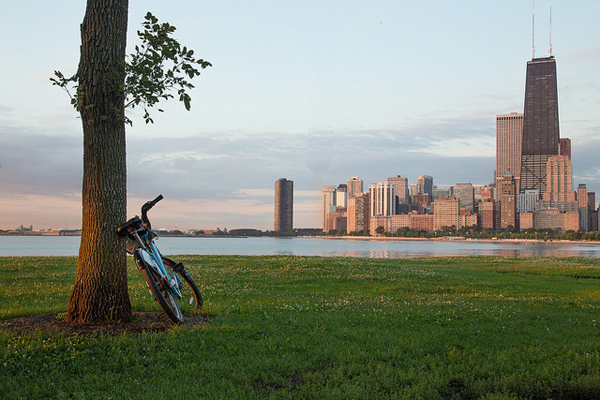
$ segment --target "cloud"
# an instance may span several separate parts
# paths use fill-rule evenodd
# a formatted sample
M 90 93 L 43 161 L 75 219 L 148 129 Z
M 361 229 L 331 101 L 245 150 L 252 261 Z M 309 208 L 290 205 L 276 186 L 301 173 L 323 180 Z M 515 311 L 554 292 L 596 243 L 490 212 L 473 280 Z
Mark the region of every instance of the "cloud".
M 320 219 L 319 199 L 322 186 L 344 183 L 352 176 L 360 176 L 367 186 L 395 175 L 407 176 L 412 183 L 420 175 L 432 175 L 436 185 L 446 187 L 459 182 L 486 184 L 492 180 L 495 163 L 495 119 L 475 116 L 459 116 L 451 119 L 442 119 L 395 128 L 342 130 L 325 129 L 294 133 L 240 131 L 204 132 L 186 137 L 150 137 L 129 136 L 128 141 L 128 186 L 130 214 L 139 213 L 139 205 L 161 193 L 167 199 L 155 212 L 161 226 L 168 227 L 176 223 L 182 228 L 249 227 L 272 230 L 274 182 L 283 177 L 295 181 L 295 225 L 299 227 L 318 226 Z M 80 196 L 82 173 L 82 141 L 78 135 L 41 134 L 39 127 L 29 128 L 0 125 L 0 181 L 2 185 L 0 219 L 2 228 L 13 227 L 16 221 L 41 221 L 46 217 L 51 228 L 66 215 L 80 215 L 80 206 L 73 200 Z M 592 128 L 573 142 L 575 184 L 586 182 L 590 191 L 596 191 L 600 184 L 595 151 L 599 146 L 600 128 Z M 57 206 L 59 199 L 64 199 L 66 207 Z M 56 214 L 57 218 L 49 218 L 50 214 Z

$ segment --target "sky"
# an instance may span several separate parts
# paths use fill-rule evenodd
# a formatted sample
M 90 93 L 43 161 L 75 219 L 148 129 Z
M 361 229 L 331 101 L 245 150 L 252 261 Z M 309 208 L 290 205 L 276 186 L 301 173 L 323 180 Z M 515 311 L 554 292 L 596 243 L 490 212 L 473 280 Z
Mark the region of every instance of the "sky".
M 596 0 L 535 0 L 450 0 L 321 0 L 131 1 L 129 9 L 128 51 L 138 42 L 136 34 L 147 11 L 177 27 L 175 38 L 213 65 L 194 80 L 190 113 L 176 100 L 161 105 L 165 113 L 153 113 L 154 125 L 146 125 L 139 110 L 127 114 L 135 122 L 128 129 L 128 215 L 134 216 L 143 202 L 163 193 L 165 200 L 152 210 L 153 226 L 166 229 L 273 228 L 275 181 L 281 177 L 294 181 L 294 228 L 321 227 L 320 195 L 323 185 L 338 185 L 357 175 L 367 186 L 400 174 L 413 183 L 419 175 L 431 175 L 439 188 L 459 183 L 489 184 L 495 169 L 495 115 L 523 111 L 526 64 L 531 59 L 533 35 L 536 57 L 547 57 L 552 19 L 551 50 L 557 61 L 560 135 L 572 139 L 573 186 L 583 183 L 600 197 L 599 151 L 600 143 L 600 2 Z M 77 70 L 80 42 L 79 29 L 85 10 L 85 1 L 62 0 L 2 2 L 0 89 L 0 230 L 32 225 L 36 229 L 81 227 L 82 125 L 65 92 L 49 83 L 55 69 L 69 76 Z M 535 6 L 535 23 L 532 30 L 532 11 Z

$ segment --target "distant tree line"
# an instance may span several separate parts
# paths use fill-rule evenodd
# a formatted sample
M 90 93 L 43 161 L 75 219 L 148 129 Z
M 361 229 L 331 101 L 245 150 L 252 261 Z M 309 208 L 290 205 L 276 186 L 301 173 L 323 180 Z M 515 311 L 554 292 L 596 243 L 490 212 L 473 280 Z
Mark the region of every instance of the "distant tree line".
M 186 234 L 180 231 L 158 231 L 159 235 L 164 236 L 180 236 L 184 235 L 189 236 L 210 236 L 233 237 L 291 237 L 314 236 L 322 236 L 323 232 L 322 229 L 312 228 L 301 228 L 285 231 L 262 230 L 251 228 L 241 228 L 228 230 L 227 228 L 222 229 L 218 228 L 211 232 L 192 230 Z
M 456 237 L 456 236 L 475 239 L 523 239 L 546 240 L 577 240 L 600 241 L 600 232 L 596 231 L 589 232 L 581 230 L 576 231 L 572 230 L 561 232 L 560 228 L 554 229 L 538 229 L 530 228 L 517 232 L 515 228 L 511 226 L 498 231 L 494 231 L 490 229 L 482 229 L 476 225 L 469 227 L 462 227 L 457 230 L 455 226 L 444 227 L 436 231 L 414 230 L 407 227 L 400 228 L 393 232 L 385 231 L 384 226 L 380 226 L 374 231 L 379 235 L 385 237 L 409 237 L 432 238 L 449 236 Z M 352 232 L 348 233 L 335 230 L 328 231 L 326 236 L 369 236 L 369 233 L 359 232 Z

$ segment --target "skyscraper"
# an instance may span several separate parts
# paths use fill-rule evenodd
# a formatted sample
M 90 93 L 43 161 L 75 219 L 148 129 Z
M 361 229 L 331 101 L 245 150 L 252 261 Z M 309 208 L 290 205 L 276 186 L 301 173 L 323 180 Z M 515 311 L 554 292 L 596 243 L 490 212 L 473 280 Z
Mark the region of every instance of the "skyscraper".
M 363 181 L 358 177 L 351 177 L 347 182 L 347 194 L 348 196 L 353 195 L 358 196 L 362 194 L 363 192 Z
M 468 210 L 472 210 L 475 204 L 474 199 L 474 189 L 472 183 L 458 183 L 452 187 L 452 194 L 455 198 L 459 200 L 460 206 Z
M 289 231 L 293 229 L 293 182 L 284 178 L 281 178 L 275 182 L 275 214 L 274 231 Z
M 547 164 L 547 181 L 546 190 L 543 194 L 543 201 L 562 202 L 570 202 L 575 201 L 575 196 L 572 185 L 572 169 L 571 160 L 566 156 L 553 156 L 548 159 Z M 586 202 L 587 200 L 587 193 L 586 195 Z
M 399 203 L 410 203 L 410 195 L 409 191 L 408 180 L 406 177 L 402 177 L 400 174 L 395 177 L 387 177 L 387 181 L 395 186 L 396 194 Z
M 511 173 L 509 171 L 500 181 L 499 191 L 500 193 L 500 228 L 507 228 L 510 226 L 517 228 L 516 209 L 516 181 Z
M 335 203 L 337 207 L 342 207 L 346 208 L 347 206 L 347 185 L 345 184 L 339 184 L 337 188 L 336 189 L 336 198 Z
M 571 140 L 568 138 L 560 138 L 559 143 L 559 155 L 563 155 L 568 157 L 570 160 L 571 156 Z
M 380 182 L 377 184 L 371 184 L 369 187 L 370 209 L 370 216 L 373 217 L 388 216 L 396 214 L 396 186 L 389 182 Z
M 420 193 L 423 194 L 429 194 L 431 199 L 432 197 L 433 199 L 433 176 L 423 175 L 424 176 L 419 176 L 417 180 L 419 185 L 420 185 Z
M 336 189 L 335 185 L 326 185 L 328 186 L 323 186 L 322 197 L 323 202 L 322 207 L 323 215 L 322 213 L 323 221 L 323 229 L 325 229 L 327 224 L 327 215 L 331 212 L 335 212 L 336 208 Z
M 549 157 L 559 154 L 559 131 L 558 98 L 556 71 L 556 63 L 553 55 L 546 58 L 535 58 L 527 63 L 526 83 L 524 108 L 520 184 L 520 192 L 527 190 L 537 189 L 543 194 L 546 190 L 546 164 Z M 498 171 L 499 174 L 507 171 Z
M 517 186 L 517 191 L 519 191 L 519 183 L 521 172 L 521 153 L 523 129 L 523 114 L 513 113 L 506 115 L 496 115 L 496 174 L 494 182 L 499 186 L 500 182 L 508 170 L 515 177 Z

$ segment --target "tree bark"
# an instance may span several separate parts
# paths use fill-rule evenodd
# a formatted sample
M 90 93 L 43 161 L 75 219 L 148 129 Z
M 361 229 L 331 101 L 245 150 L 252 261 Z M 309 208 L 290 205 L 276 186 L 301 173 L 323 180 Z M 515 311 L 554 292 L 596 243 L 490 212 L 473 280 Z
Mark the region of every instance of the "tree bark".
M 125 245 L 116 233 L 117 226 L 126 220 L 126 149 L 123 84 L 128 12 L 128 0 L 88 0 L 86 11 L 81 28 L 81 54 L 78 72 L 80 104 L 79 110 L 83 127 L 83 156 L 84 162 L 82 192 L 82 233 L 75 284 L 69 298 L 69 304 L 66 318 L 68 322 L 81 323 L 104 322 L 111 320 L 131 320 L 131 306 L 128 294 Z

